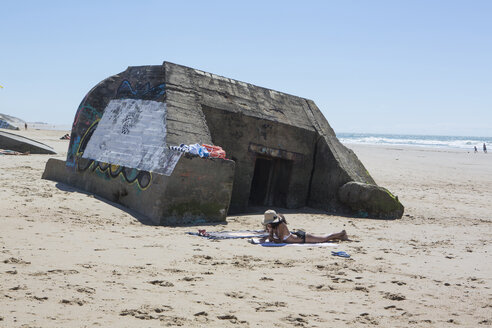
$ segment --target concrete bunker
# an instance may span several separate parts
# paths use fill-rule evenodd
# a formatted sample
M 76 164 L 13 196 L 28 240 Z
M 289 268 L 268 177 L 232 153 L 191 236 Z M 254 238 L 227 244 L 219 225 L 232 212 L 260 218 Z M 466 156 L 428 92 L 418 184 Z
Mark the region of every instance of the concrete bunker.
M 393 219 L 401 217 L 404 208 L 390 192 L 376 184 L 354 153 L 339 142 L 330 126 L 313 101 L 271 90 L 164 61 L 163 65 L 132 67 L 101 82 L 87 94 L 76 113 L 66 162 L 53 160 L 48 161 L 43 177 L 71 184 L 131 208 L 149 217 L 157 224 L 182 224 L 194 222 L 224 221 L 227 214 L 246 212 L 251 206 L 269 206 L 289 208 L 311 207 L 346 214 L 363 211 L 373 217 Z M 228 159 L 204 159 L 176 154 L 167 146 L 194 143 L 219 145 L 226 151 Z
M 0 113 L 0 129 L 20 130 L 20 127 L 25 127 L 23 126 L 27 123 L 26 122 L 16 117 Z

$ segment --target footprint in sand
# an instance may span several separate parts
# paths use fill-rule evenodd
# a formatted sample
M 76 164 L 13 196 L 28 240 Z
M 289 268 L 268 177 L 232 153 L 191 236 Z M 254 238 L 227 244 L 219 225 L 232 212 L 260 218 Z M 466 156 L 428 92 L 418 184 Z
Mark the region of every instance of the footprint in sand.
M 287 268 L 294 267 L 295 261 L 291 260 L 288 260 L 283 262 L 279 260 L 275 260 L 274 263 L 277 267 L 285 267 Z
M 375 325 L 379 325 L 379 322 L 375 319 L 368 314 L 370 313 L 368 313 L 364 312 L 366 313 L 361 313 L 354 321 L 354 323 L 358 323 Z
M 143 320 L 157 320 L 161 321 L 164 325 L 169 326 L 184 326 L 188 320 L 185 318 L 174 316 L 169 316 L 164 313 L 172 310 L 172 307 L 166 305 L 158 306 L 144 305 L 137 309 L 126 309 L 120 312 L 120 316 L 131 316 Z
M 91 294 L 93 294 L 97 291 L 93 288 L 89 287 L 79 287 L 81 288 L 77 288 L 76 291 L 80 293 Z
M 164 271 L 171 273 L 181 273 L 185 272 L 184 270 L 171 268 L 170 269 L 168 268 L 169 269 L 164 269 Z
M 332 280 L 332 282 L 337 283 L 341 283 L 352 282 L 352 280 L 347 278 L 343 278 L 334 276 L 331 276 Z
M 86 269 L 89 269 L 94 267 L 97 265 L 87 264 L 76 264 Z
M 59 302 L 62 304 L 73 305 L 77 305 L 81 306 L 87 303 L 85 300 L 82 300 L 78 298 L 74 298 L 70 300 L 64 299 L 63 299 Z
M 401 301 L 406 299 L 406 298 L 403 294 L 397 293 L 395 293 L 385 292 L 383 297 L 387 299 L 398 301 Z
M 363 286 L 356 286 L 355 285 L 354 290 L 359 291 L 366 292 L 364 293 L 369 293 L 369 289 Z
M 234 315 L 229 314 L 225 315 L 217 316 L 218 319 L 223 320 L 229 320 L 231 323 L 236 324 L 240 323 L 241 324 L 247 324 L 247 321 L 241 321 Z
M 234 267 L 238 268 L 242 268 L 253 269 L 259 265 L 261 261 L 261 259 L 250 256 L 244 255 L 246 256 L 234 256 L 231 263 Z
M 391 283 L 397 284 L 399 286 L 406 285 L 406 283 L 401 281 L 393 280 L 395 281 L 391 281 Z
M 308 320 L 300 316 L 296 316 L 290 315 L 289 316 L 281 318 L 281 320 L 295 325 L 296 326 L 305 326 L 309 324 Z
M 67 275 L 72 274 L 76 274 L 80 273 L 76 270 L 68 270 L 54 269 L 56 270 L 41 271 L 30 273 L 29 276 L 46 276 L 49 274 L 60 274 Z
M 37 296 L 32 296 L 33 299 L 40 301 L 44 301 L 48 300 L 48 297 L 44 296 L 39 297 Z
M 285 307 L 287 306 L 287 303 L 283 302 L 259 302 L 259 306 L 255 308 L 256 312 L 274 312 L 278 311 L 278 308 Z
M 31 264 L 31 262 L 22 260 L 23 259 L 13 258 L 15 257 L 11 257 L 3 261 L 3 263 L 8 264 L 23 264 L 28 265 L 26 264 Z
M 263 281 L 274 281 L 274 279 L 269 277 L 263 276 L 265 277 L 262 277 L 258 280 Z
M 79 272 L 79 271 L 71 269 L 67 270 L 59 269 L 55 269 L 53 270 L 48 270 L 47 272 L 51 274 L 55 273 L 56 274 L 61 274 L 65 275 L 74 274 L 78 274 Z
M 193 257 L 193 261 L 201 265 L 209 265 L 211 260 L 213 260 L 213 258 L 211 256 L 207 255 L 194 255 Z
M 173 283 L 162 280 L 152 280 L 154 281 L 149 281 L 150 284 L 159 286 L 164 287 L 173 287 L 174 285 Z
M 229 297 L 238 299 L 242 299 L 248 294 L 246 294 L 242 292 L 226 292 L 225 295 Z
M 194 314 L 196 322 L 197 321 L 203 323 L 205 323 L 209 321 L 208 317 L 208 313 L 204 311 L 201 311 Z
M 310 285 L 307 287 L 311 290 L 316 291 L 331 291 L 336 290 L 336 288 L 332 286 L 321 284 L 319 285 Z

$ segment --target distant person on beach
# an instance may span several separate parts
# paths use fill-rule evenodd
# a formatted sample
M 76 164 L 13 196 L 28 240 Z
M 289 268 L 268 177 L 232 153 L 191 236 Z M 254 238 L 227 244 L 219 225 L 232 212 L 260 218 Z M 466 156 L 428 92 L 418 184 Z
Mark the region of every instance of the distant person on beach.
M 487 153 L 487 150 L 486 145 L 487 144 L 483 143 L 483 149 L 484 153 Z
M 25 123 L 25 130 L 27 130 L 27 123 Z
M 474 147 L 474 152 L 477 153 L 478 151 L 477 147 L 475 145 Z
M 302 231 L 298 231 L 291 233 L 288 228 L 286 219 L 282 214 L 278 214 L 273 210 L 268 210 L 264 213 L 264 217 L 261 223 L 269 234 L 269 236 L 260 239 L 260 242 L 270 241 L 276 243 L 320 243 L 338 240 L 342 241 L 349 240 L 345 229 L 337 233 L 326 235 L 313 235 Z

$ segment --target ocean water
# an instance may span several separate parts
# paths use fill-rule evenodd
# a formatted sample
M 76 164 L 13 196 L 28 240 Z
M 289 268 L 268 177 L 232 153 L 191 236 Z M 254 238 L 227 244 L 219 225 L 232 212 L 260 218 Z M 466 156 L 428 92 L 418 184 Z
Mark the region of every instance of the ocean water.
M 487 150 L 492 150 L 492 137 L 479 137 L 457 136 L 410 135 L 384 134 L 347 133 L 337 133 L 337 136 L 340 141 L 345 144 L 356 144 L 379 145 L 409 146 L 442 149 L 457 149 L 473 151 L 475 145 L 479 151 L 482 152 L 483 143 L 487 144 Z
M 28 129 L 32 129 L 51 130 L 69 131 L 73 128 L 71 124 L 53 124 L 41 122 L 27 122 L 28 126 Z M 20 126 L 21 129 L 24 129 L 24 125 Z

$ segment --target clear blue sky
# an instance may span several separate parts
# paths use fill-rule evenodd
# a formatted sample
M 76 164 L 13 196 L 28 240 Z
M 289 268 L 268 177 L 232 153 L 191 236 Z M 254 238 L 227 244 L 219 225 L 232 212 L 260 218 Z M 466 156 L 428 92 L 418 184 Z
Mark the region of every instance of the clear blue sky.
M 264 1 L 143 1 L 0 1 L 1 50 L 0 58 L 0 112 L 26 120 L 62 124 L 71 124 L 80 101 L 91 88 L 105 78 L 125 70 L 127 66 L 158 64 L 169 61 L 314 100 L 336 132 L 362 132 L 492 136 L 492 1 Z

